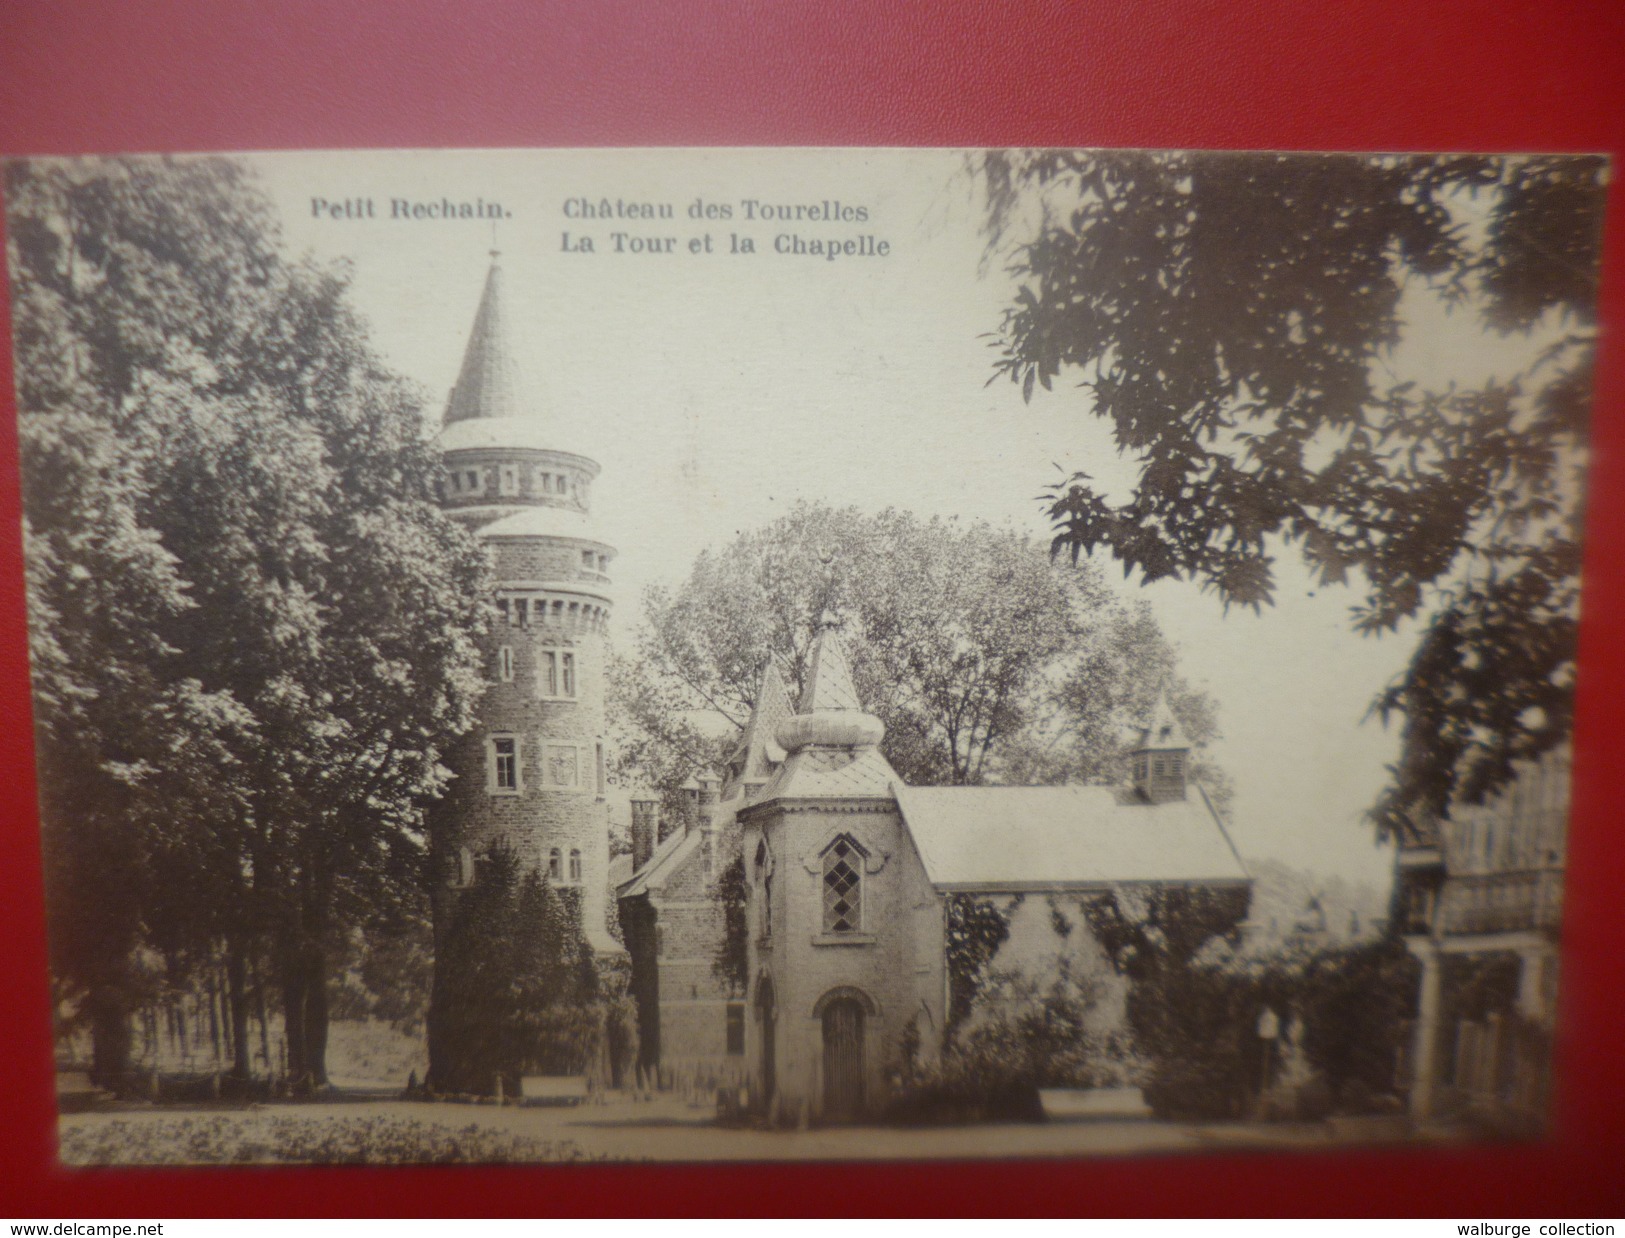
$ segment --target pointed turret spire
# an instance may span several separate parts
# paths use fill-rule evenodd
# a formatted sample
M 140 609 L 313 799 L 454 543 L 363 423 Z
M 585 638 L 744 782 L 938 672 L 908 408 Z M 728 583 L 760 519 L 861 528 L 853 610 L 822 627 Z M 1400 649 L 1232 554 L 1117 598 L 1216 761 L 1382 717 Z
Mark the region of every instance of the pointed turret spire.
M 1165 684 L 1161 689 L 1149 723 L 1142 730 L 1137 750 L 1150 750 L 1189 749 L 1190 743 L 1168 701 L 1167 691 Z
M 826 610 L 820 618 L 819 629 L 811 651 L 806 693 L 801 705 L 800 713 L 809 713 L 820 710 L 862 710 L 842 643 L 837 632 L 837 620 L 833 613 Z
M 764 668 L 751 714 L 728 764 L 729 780 L 723 791 L 723 799 L 732 799 L 742 787 L 748 796 L 752 787 L 763 785 L 787 754 L 776 741 L 776 732 L 781 723 L 795 712 L 782 676 L 770 658 Z
M 492 262 L 456 383 L 449 398 L 444 419 L 446 424 L 472 419 L 517 417 L 525 413 L 517 367 L 508 339 L 501 292 L 502 280 L 499 251 L 491 250 Z
M 831 612 L 826 611 L 819 621 L 819 630 L 812 647 L 808 674 L 798 713 L 777 730 L 779 744 L 789 752 L 810 746 L 855 748 L 878 745 L 886 731 L 880 720 L 865 711 L 855 689 L 846 656 L 836 629 L 838 623 Z

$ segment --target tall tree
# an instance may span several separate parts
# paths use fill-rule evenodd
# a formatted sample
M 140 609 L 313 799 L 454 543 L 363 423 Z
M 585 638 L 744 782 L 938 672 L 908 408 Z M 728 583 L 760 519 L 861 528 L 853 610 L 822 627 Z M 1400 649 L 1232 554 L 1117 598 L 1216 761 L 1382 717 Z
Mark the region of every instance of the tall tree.
M 485 560 L 475 541 L 439 514 L 418 395 L 379 364 L 346 300 L 347 273 L 284 257 L 272 208 L 240 165 L 221 159 L 16 162 L 7 169 L 44 826 L 59 966 L 113 1031 L 132 1000 L 109 971 L 144 943 L 178 956 L 202 940 L 225 939 L 234 953 L 266 946 L 277 956 L 292 1074 L 322 1082 L 328 952 L 344 931 L 417 876 L 423 803 L 444 781 L 437 754 L 468 724 L 481 683 L 475 641 L 485 617 Z M 102 847 L 128 862 L 118 874 L 97 868 Z M 102 921 L 92 932 L 70 931 L 87 908 Z
M 514 852 L 497 847 L 479 858 L 475 880 L 454 902 L 436 962 L 429 1020 L 429 1086 L 437 1091 L 490 1094 L 501 1088 L 514 1096 L 525 1073 L 582 1073 L 597 1065 L 605 1018 L 592 951 L 581 932 L 577 891 L 555 891 L 535 869 L 526 870 Z
M 1418 813 L 1444 813 L 1454 798 L 1476 801 L 1507 780 L 1515 763 L 1557 745 L 1570 733 L 1579 560 L 1580 462 L 1589 410 L 1604 170 L 1602 159 L 1044 151 L 983 157 L 993 247 L 1009 255 L 1018 286 L 1003 321 L 996 367 L 1029 397 L 1069 372 L 1088 393 L 1083 408 L 1110 423 L 1119 449 L 1140 466 L 1133 493 L 1115 502 L 1079 473 L 1049 495 L 1056 547 L 1076 554 L 1103 547 L 1144 579 L 1194 579 L 1229 603 L 1257 607 L 1272 599 L 1274 554 L 1293 545 L 1322 583 L 1349 582 L 1361 591 L 1354 627 L 1377 634 L 1417 616 L 1425 626 L 1411 667 L 1376 703 L 1405 717 L 1403 757 L 1378 816 L 1397 830 Z M 1479 386 L 1401 381 L 1386 368 L 1424 291 L 1502 334 L 1533 333 L 1545 345 L 1520 373 Z
M 665 786 L 718 763 L 752 706 L 766 660 L 777 660 L 794 695 L 802 691 L 817 618 L 832 606 L 844 617 L 855 684 L 866 706 L 887 724 L 884 752 L 910 782 L 1089 781 L 1118 776 L 1117 758 L 1166 683 L 1183 722 L 1199 744 L 1218 733 L 1213 702 L 1176 679 L 1174 652 L 1143 607 L 1119 605 L 1095 568 L 1054 563 L 1042 548 L 1007 530 L 889 511 L 874 515 L 805 502 L 774 523 L 700 556 L 682 586 L 650 591 L 636 658 L 617 663 L 617 711 L 631 723 L 623 759 L 651 784 Z

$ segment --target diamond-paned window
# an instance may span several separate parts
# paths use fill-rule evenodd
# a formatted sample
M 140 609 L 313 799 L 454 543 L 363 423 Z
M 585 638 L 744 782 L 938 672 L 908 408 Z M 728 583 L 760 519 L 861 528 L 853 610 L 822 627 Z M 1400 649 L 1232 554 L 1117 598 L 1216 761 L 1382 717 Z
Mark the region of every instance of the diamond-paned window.
M 842 836 L 825 852 L 823 870 L 824 927 L 826 932 L 856 932 L 861 930 L 861 888 L 862 854 L 851 840 Z

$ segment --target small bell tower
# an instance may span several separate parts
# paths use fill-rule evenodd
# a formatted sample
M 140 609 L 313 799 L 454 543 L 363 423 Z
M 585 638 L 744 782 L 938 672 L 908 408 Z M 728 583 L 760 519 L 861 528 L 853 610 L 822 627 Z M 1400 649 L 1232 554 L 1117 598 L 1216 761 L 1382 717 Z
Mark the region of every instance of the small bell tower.
M 1143 730 L 1131 754 L 1134 789 L 1147 801 L 1154 804 L 1185 800 L 1187 796 L 1187 768 L 1190 743 L 1169 705 L 1165 687 L 1160 692 L 1150 723 Z

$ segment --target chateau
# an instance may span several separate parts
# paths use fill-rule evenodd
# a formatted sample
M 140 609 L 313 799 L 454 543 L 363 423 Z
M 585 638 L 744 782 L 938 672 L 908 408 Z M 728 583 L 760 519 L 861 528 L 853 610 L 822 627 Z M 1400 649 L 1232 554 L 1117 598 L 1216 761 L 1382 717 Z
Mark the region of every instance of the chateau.
M 859 701 L 833 617 L 821 620 L 801 697 L 795 704 L 775 668 L 766 667 L 753 714 L 723 771 L 696 780 L 685 813 L 662 829 L 652 799 L 632 801 L 631 857 L 617 865 L 613 933 L 605 740 L 605 630 L 611 610 L 608 569 L 615 550 L 592 531 L 589 496 L 599 465 L 552 443 L 548 426 L 525 407 L 503 320 L 501 268 L 493 262 L 440 436 L 444 508 L 490 549 L 501 619 L 487 646 L 490 684 L 477 725 L 455 756 L 456 779 L 443 804 L 440 899 L 449 901 L 478 880 L 482 855 L 503 846 L 557 888 L 575 891 L 585 937 L 599 959 L 628 958 L 645 1079 L 733 1089 L 775 1120 L 844 1121 L 876 1113 L 904 1056 L 927 1064 L 941 1052 L 948 1029 L 950 900 L 962 896 L 1002 899 L 1012 920 L 1008 951 L 1020 952 L 1022 899 L 1050 907 L 1025 916 L 1046 936 L 1060 899 L 1085 900 L 1120 886 L 1246 886 L 1249 880 L 1214 808 L 1187 775 L 1188 743 L 1164 701 L 1132 753 L 1132 783 L 1120 787 L 906 787 L 880 751 L 885 728 Z M 720 961 L 743 929 L 743 949 L 732 971 Z M 730 906 L 724 878 L 744 866 Z
M 495 846 L 505 846 L 557 888 L 578 890 L 585 936 L 597 954 L 621 952 L 607 926 L 609 824 L 605 768 L 605 631 L 612 607 L 608 571 L 616 551 L 595 534 L 590 517 L 591 487 L 600 470 L 595 460 L 557 448 L 548 425 L 526 406 L 504 319 L 501 267 L 494 258 L 437 444 L 444 462 L 442 502 L 449 515 L 476 533 L 492 555 L 500 620 L 486 649 L 491 685 L 481 702 L 479 722 L 455 755 L 457 773 L 443 810 L 456 827 L 454 844 L 443 860 L 445 885 L 454 890 L 476 880 L 480 856 Z

